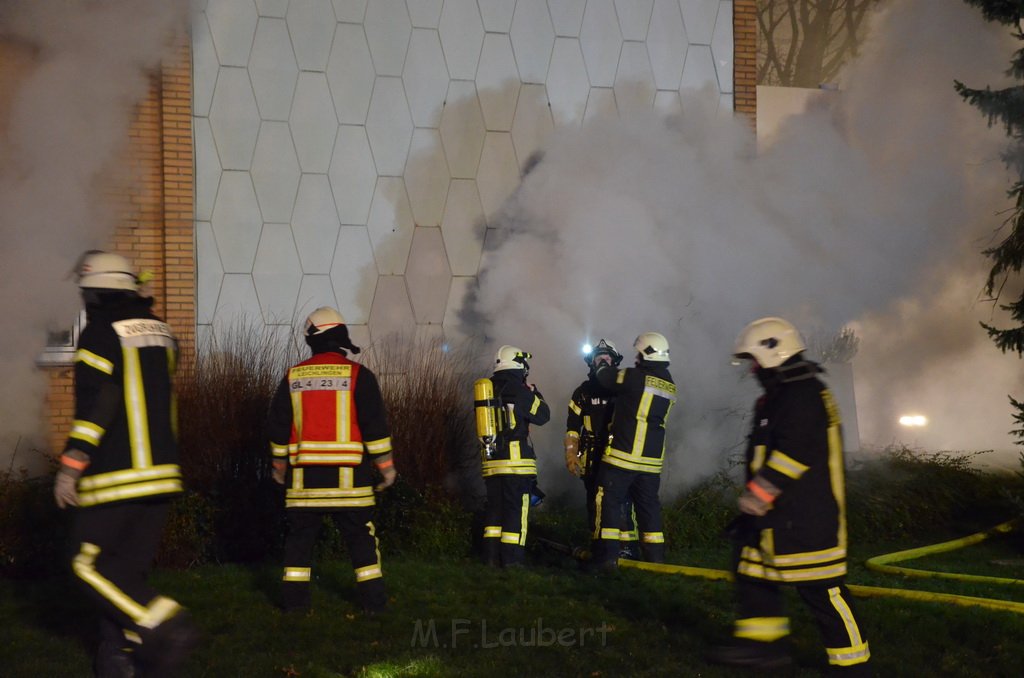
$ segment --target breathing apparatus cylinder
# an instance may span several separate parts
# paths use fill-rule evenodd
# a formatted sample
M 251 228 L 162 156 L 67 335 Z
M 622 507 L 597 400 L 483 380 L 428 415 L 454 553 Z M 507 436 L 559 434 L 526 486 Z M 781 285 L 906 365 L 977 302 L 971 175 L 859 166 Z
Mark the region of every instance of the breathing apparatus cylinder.
M 492 381 L 488 378 L 482 378 L 475 381 L 474 386 L 474 400 L 477 436 L 486 459 L 491 459 L 495 450 L 500 421 L 499 410 L 502 404 L 494 396 Z

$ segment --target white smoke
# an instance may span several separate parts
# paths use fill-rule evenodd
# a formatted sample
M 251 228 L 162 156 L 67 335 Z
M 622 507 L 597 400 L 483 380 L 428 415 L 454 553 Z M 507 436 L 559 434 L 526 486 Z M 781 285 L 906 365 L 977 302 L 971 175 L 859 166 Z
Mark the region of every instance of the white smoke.
M 187 30 L 188 4 L 187 0 L 7 0 L 0 7 L 0 50 L 4 56 L 3 77 L 5 87 L 0 105 L 0 214 L 3 246 L 0 250 L 0 315 L 5 321 L 3 349 L 0 354 L 0 458 L 6 470 L 17 444 L 20 456 L 12 461 L 15 467 L 31 463 L 24 450 L 34 447 L 45 451 L 46 440 L 42 418 L 46 381 L 34 364 L 45 345 L 47 330 L 69 328 L 79 307 L 76 289 L 66 276 L 77 256 L 85 249 L 110 247 L 117 216 L 103 193 L 127 176 L 124 153 L 135 105 L 147 95 L 150 78 Z
M 1006 207 L 1007 174 L 997 158 L 1006 138 L 954 92 L 953 80 L 996 85 L 1014 48 L 1011 38 L 959 0 L 893 0 L 878 17 L 861 59 L 846 72 L 839 95 L 787 121 L 772 147 L 758 155 L 747 121 L 720 116 L 685 98 L 682 118 L 604 124 L 558 135 L 506 207 L 505 218 L 486 253 L 479 286 L 469 312 L 495 346 L 508 342 L 534 352 L 532 376 L 553 407 L 553 423 L 533 432 L 541 458 L 542 485 L 562 479 L 560 446 L 566 402 L 573 387 L 586 377 L 578 346 L 601 337 L 614 340 L 631 361 L 631 340 L 643 331 L 659 331 L 669 337 L 680 398 L 669 422 L 668 484 L 690 483 L 716 468 L 742 444 L 746 429 L 744 418 L 757 388 L 728 363 L 733 339 L 747 322 L 766 315 L 786 316 L 804 329 L 836 330 L 871 313 L 883 313 L 905 295 L 919 295 L 926 275 L 957 269 L 980 289 L 984 266 L 977 237 L 991 228 L 994 213 Z M 966 309 L 939 305 L 925 313 L 941 315 L 947 328 L 988 341 Z M 873 356 L 874 325 L 863 324 L 863 353 Z M 918 344 L 889 348 L 923 356 L 929 347 Z M 873 362 L 865 374 L 870 384 L 885 378 Z M 925 308 L 934 303 L 928 297 L 914 296 Z M 899 328 L 899 315 L 883 322 Z

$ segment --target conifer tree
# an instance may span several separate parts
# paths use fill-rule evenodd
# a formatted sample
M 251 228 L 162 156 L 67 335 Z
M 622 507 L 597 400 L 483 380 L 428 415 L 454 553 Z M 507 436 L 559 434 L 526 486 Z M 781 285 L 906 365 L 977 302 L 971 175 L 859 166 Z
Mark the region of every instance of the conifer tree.
M 998 123 L 1004 127 L 1011 142 L 1003 157 L 1014 178 L 1008 193 L 1014 206 L 1001 229 L 1002 240 L 983 252 L 992 262 L 985 285 L 986 294 L 998 302 L 1008 281 L 1019 282 L 1024 264 L 1024 84 L 1016 84 L 996 91 L 987 86 L 983 89 L 974 89 L 956 80 L 955 89 L 967 102 L 976 107 L 987 117 L 990 125 Z M 1024 33 L 1020 22 L 1024 14 L 1024 0 L 963 0 L 980 9 L 985 19 L 1008 26 L 1022 46 L 1013 54 L 1007 74 L 1018 83 L 1024 83 Z M 982 323 L 989 336 L 1002 352 L 1014 352 L 1020 357 L 1024 357 L 1024 290 L 1014 299 L 1005 301 L 999 306 L 1008 312 L 1014 324 L 1006 329 Z M 1010 396 L 1010 401 L 1015 409 L 1014 420 L 1019 427 L 1011 431 L 1018 438 L 1017 445 L 1024 443 L 1024 403 Z

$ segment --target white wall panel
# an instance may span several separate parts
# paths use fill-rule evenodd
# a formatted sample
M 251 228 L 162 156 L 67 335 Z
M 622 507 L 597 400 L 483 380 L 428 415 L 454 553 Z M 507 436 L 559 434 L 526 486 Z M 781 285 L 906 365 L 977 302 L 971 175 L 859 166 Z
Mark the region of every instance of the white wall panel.
M 438 32 L 434 30 L 414 29 L 411 36 L 408 53 L 409 57 L 406 62 L 402 78 L 414 125 L 418 127 L 437 127 L 439 122 L 446 94 L 449 76 Z
M 408 161 L 404 175 L 411 208 L 415 222 L 419 226 L 438 226 L 441 221 L 450 177 L 438 129 L 415 129 Z
M 296 59 L 300 68 L 307 71 L 324 71 L 330 54 L 336 19 L 330 0 L 290 0 L 287 12 L 287 22 Z
M 332 0 L 337 22 L 345 22 L 357 24 L 361 24 L 364 20 L 367 6 L 367 0 Z
M 324 173 L 328 171 L 335 136 L 337 132 L 338 124 L 326 78 L 324 72 L 301 72 L 297 83 L 295 97 L 289 122 L 300 166 L 303 172 L 313 172 Z
M 259 239 L 262 222 L 255 193 L 249 173 L 238 171 L 224 171 L 222 175 L 211 219 L 211 223 L 223 268 L 226 273 L 250 273 Z
M 288 124 L 284 122 L 267 122 L 262 123 L 256 146 L 251 174 L 263 221 L 275 223 L 289 223 L 295 202 L 301 172 Z
M 226 333 L 234 329 L 243 328 L 248 329 L 265 322 L 250 274 L 225 274 L 213 319 L 213 324 L 219 334 Z
M 366 127 L 367 134 L 378 173 L 383 176 L 401 176 L 404 169 L 412 136 L 413 126 L 401 79 L 392 77 L 378 77 L 375 83 L 370 105 Z
M 368 319 L 378 278 L 373 252 L 366 226 L 341 226 L 338 234 L 336 250 L 330 276 L 339 309 L 348 323 L 365 324 Z
M 297 250 L 302 266 L 302 271 L 308 273 L 327 273 L 331 268 L 333 251 L 339 227 L 332 191 L 327 176 L 320 174 L 303 174 L 300 182 L 294 210 L 291 220 Z
M 582 123 L 590 87 L 589 81 L 579 41 L 571 38 L 557 38 L 555 43 L 546 85 L 554 122 L 556 126 L 578 127 Z
M 365 128 L 361 126 L 341 125 L 338 130 L 330 168 L 328 175 L 334 197 L 340 223 L 345 224 L 365 224 L 368 216 L 373 193 L 378 176 Z
M 652 12 L 654 0 L 614 0 L 615 8 L 623 39 L 629 41 L 645 41 L 648 37 L 648 29 L 651 23 Z
M 364 26 L 375 69 L 377 75 L 401 76 L 412 27 L 404 0 L 374 0 L 367 5 Z
M 218 0 L 209 3 L 205 12 L 220 66 L 234 66 L 243 67 L 247 66 L 258 19 L 255 4 L 250 0 Z
M 451 182 L 442 225 L 442 233 L 448 260 L 453 274 L 458 275 L 477 275 L 483 243 L 484 214 L 475 182 L 470 180 L 456 180 Z
M 210 111 L 209 119 L 221 165 L 225 169 L 248 170 L 250 165 L 260 124 L 259 114 L 246 68 L 222 67 L 219 73 Z
M 490 33 L 485 36 L 476 80 L 477 88 L 486 129 L 493 131 L 509 131 L 511 127 L 521 82 L 510 40 L 508 34 Z
M 695 44 L 710 45 L 720 9 L 720 0 L 679 0 L 680 7 L 686 29 L 689 42 Z M 727 18 L 731 22 L 731 10 Z
M 338 121 L 343 124 L 364 124 L 375 80 L 375 71 L 362 25 L 339 23 L 336 28 L 333 49 L 327 65 L 327 78 Z
M 687 37 L 679 7 L 678 0 L 656 0 L 653 9 L 653 16 L 650 29 L 646 43 L 656 86 L 663 90 L 674 90 L 679 88 L 680 81 L 688 44 Z
M 452 80 L 449 85 L 448 95 L 441 122 L 440 131 L 449 169 L 453 178 L 472 178 L 476 175 L 485 134 L 485 126 L 474 82 Z
M 367 224 L 378 272 L 383 275 L 400 275 L 405 272 L 410 246 L 415 225 L 412 216 L 403 179 L 396 177 L 379 177 L 375 191 Z
M 257 27 L 248 70 L 261 119 L 287 121 L 291 107 L 295 86 L 298 79 L 298 68 L 288 35 L 288 24 L 284 20 L 261 18 Z
M 443 0 L 406 0 L 407 7 L 410 17 L 411 23 L 414 28 L 427 28 L 436 29 L 439 23 L 442 8 Z
M 449 72 L 453 79 L 471 80 L 475 79 L 484 32 L 476 0 L 446 0 L 443 7 L 438 30 Z
M 295 310 L 297 296 L 303 275 L 290 228 L 285 224 L 264 224 L 259 246 L 256 256 L 252 276 L 263 317 L 268 324 L 290 324 Z
M 353 338 L 363 345 L 392 331 L 425 327 L 452 337 L 462 297 L 475 283 L 487 233 L 486 224 L 520 182 L 520 167 L 556 130 L 653 109 L 661 115 L 678 114 L 689 98 L 712 98 L 724 115 L 732 109 L 732 3 L 728 0 L 207 0 L 198 7 L 193 33 L 193 91 L 198 334 L 205 337 L 240 312 L 290 332 L 290 323 L 320 305 L 336 305 L 347 318 Z
M 558 37 L 579 37 L 584 13 L 586 6 L 586 0 L 548 0 L 547 2 L 554 29 Z
M 495 33 L 506 33 L 509 31 L 516 3 L 514 0 L 478 0 L 478 4 L 485 31 Z
M 410 300 L 413 310 L 415 319 L 418 324 L 441 324 L 443 321 L 451 275 L 440 228 L 432 227 L 415 227 L 405 276 Z

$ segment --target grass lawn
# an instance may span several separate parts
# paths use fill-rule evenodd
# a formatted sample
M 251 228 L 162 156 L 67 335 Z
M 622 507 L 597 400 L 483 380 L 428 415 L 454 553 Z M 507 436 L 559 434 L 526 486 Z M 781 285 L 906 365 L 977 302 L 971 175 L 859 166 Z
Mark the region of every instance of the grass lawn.
M 352 607 L 352 569 L 343 561 L 324 562 L 315 570 L 314 611 L 306 616 L 284 615 L 275 608 L 279 571 L 275 564 L 206 566 L 186 571 L 157 571 L 153 583 L 188 606 L 205 636 L 202 644 L 188 665 L 187 676 L 364 676 L 717 676 L 744 675 L 704 663 L 701 652 L 710 644 L 726 639 L 732 615 L 729 583 L 632 571 L 601 577 L 581 574 L 570 561 L 546 555 L 525 571 L 493 571 L 470 560 L 384 556 L 392 607 L 386 616 L 365 618 Z M 1021 676 L 1019 643 L 1024 634 L 1024 615 L 890 599 L 860 599 L 861 619 L 870 641 L 877 676 Z M 0 580 L 0 622 L 6 630 L 0 643 L 0 674 L 13 677 L 89 676 L 93 616 L 68 577 L 25 581 Z M 790 596 L 796 667 L 789 676 L 813 676 L 825 669 L 825 659 L 815 628 L 794 597 Z M 996 597 L 1005 592 L 998 587 L 943 582 L 935 587 L 883 576 L 862 577 L 858 568 L 850 582 L 938 590 Z M 686 563 L 713 565 L 722 555 L 710 553 Z

